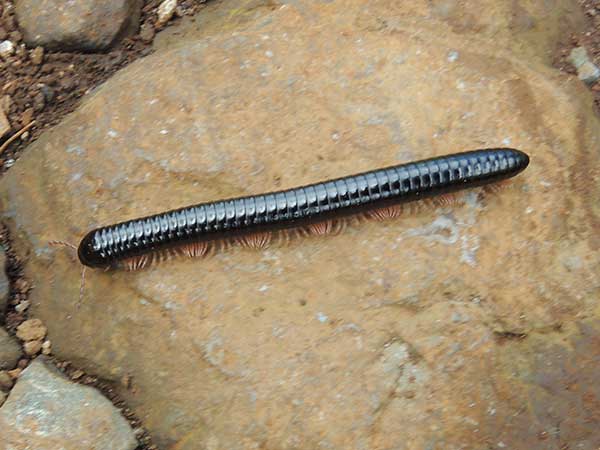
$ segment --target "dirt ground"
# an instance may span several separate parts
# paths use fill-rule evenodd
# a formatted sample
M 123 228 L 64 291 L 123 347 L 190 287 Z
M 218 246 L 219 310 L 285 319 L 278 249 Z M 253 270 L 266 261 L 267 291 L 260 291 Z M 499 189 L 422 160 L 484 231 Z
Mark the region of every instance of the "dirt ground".
M 155 32 L 161 31 L 156 25 L 156 9 L 161 0 L 145 0 L 141 20 L 144 32 L 126 39 L 116 47 L 105 53 L 49 52 L 25 48 L 13 12 L 12 0 L 0 0 L 0 41 L 8 38 L 19 43 L 16 54 L 7 60 L 0 59 L 0 107 L 4 109 L 13 130 L 0 140 L 0 176 L 10 168 L 29 144 L 45 130 L 60 122 L 64 116 L 75 109 L 84 95 L 107 79 L 114 73 L 135 60 L 152 52 L 152 42 Z M 556 49 L 553 62 L 557 69 L 574 75 L 575 70 L 567 60 L 572 47 L 585 46 L 594 63 L 600 67 L 600 0 L 580 0 L 581 6 L 589 20 L 587 30 L 569 35 L 569 44 Z M 7 274 L 10 280 L 10 296 L 3 326 L 13 335 L 19 323 L 27 319 L 27 311 L 16 307 L 26 301 L 31 286 L 23 276 L 23 263 L 12 250 L 7 229 L 0 225 L 0 244 L 7 250 Z M 97 387 L 120 409 L 132 425 L 141 444 L 138 450 L 156 449 L 142 424 L 113 391 L 109 383 L 87 374 L 67 361 L 54 360 L 57 367 L 73 380 L 80 383 Z M 182 16 L 201 13 L 205 0 L 180 0 L 174 18 L 165 26 L 173 26 Z M 600 116 L 600 80 L 591 89 L 595 96 L 596 110 Z M 32 121 L 36 122 L 24 134 L 8 143 L 9 139 Z M 30 358 L 24 356 L 19 363 L 20 368 L 27 367 Z
M 581 6 L 588 20 L 587 28 L 581 32 L 577 33 L 573 33 L 570 37 L 570 43 L 556 50 L 554 60 L 554 66 L 561 71 L 571 74 L 576 74 L 574 67 L 569 63 L 568 59 L 570 51 L 575 47 L 581 46 L 585 47 L 591 60 L 600 68 L 600 0 L 580 0 Z M 595 111 L 600 116 L 600 79 L 590 88 L 594 94 L 595 100 Z
M 155 33 L 166 26 L 173 26 L 182 16 L 195 14 L 203 8 L 205 0 L 180 0 L 173 20 L 161 27 L 156 26 L 157 17 L 156 9 L 162 0 L 146 0 L 143 5 L 140 30 L 144 31 L 126 39 L 106 53 L 54 52 L 25 48 L 22 39 L 14 13 L 13 2 L 9 0 L 0 0 L 0 40 L 9 39 L 18 44 L 15 54 L 7 60 L 0 58 L 0 106 L 5 112 L 13 128 L 10 134 L 0 140 L 0 147 L 9 138 L 31 122 L 36 122 L 26 133 L 11 143 L 0 155 L 0 175 L 13 165 L 22 150 L 45 129 L 57 124 L 67 114 L 75 109 L 84 95 L 103 82 L 117 71 L 135 60 L 152 52 L 152 43 Z

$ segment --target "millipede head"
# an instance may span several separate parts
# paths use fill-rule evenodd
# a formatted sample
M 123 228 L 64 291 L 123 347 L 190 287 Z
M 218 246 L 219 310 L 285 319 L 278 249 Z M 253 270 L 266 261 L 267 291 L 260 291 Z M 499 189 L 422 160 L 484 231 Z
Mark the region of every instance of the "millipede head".
M 111 266 L 111 263 L 101 256 L 96 248 L 95 241 L 96 231 L 91 231 L 81 241 L 77 250 L 77 254 L 80 261 L 83 265 L 94 268 L 105 268 Z

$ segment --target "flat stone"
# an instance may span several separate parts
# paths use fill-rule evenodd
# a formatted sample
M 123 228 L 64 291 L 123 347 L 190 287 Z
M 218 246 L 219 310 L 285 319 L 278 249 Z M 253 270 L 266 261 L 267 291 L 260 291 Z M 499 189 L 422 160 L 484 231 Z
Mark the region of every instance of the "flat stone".
M 107 49 L 115 42 L 123 37 L 136 32 L 138 28 L 141 9 L 141 0 L 58 0 L 15 0 L 15 12 L 26 43 L 32 47 L 41 46 L 53 50 L 74 50 L 97 51 Z
M 95 389 L 70 382 L 60 372 L 42 362 L 42 358 L 37 358 L 25 369 L 11 391 L 8 398 L 0 409 L 0 429 L 4 430 L 0 436 L 0 448 L 24 449 L 37 448 L 73 450 L 87 448 L 95 448 L 111 450 L 133 450 L 137 444 L 132 429 L 116 408 Z
M 14 368 L 22 354 L 21 347 L 16 339 L 9 335 L 5 329 L 0 328 L 0 370 L 9 370 Z
M 220 20 L 197 19 L 207 26 L 129 66 L 94 92 L 61 124 L 39 137 L 0 181 L 1 212 L 10 221 L 18 254 L 28 255 L 27 271 L 32 284 L 30 313 L 48 325 L 54 354 L 110 381 L 141 418 L 160 448 L 394 449 L 401 443 L 407 448 L 478 448 L 487 436 L 498 436 L 507 448 L 539 448 L 541 431 L 555 435 L 556 415 L 543 412 L 566 402 L 576 420 L 560 424 L 569 448 L 592 448 L 600 414 L 595 405 L 591 345 L 600 333 L 592 323 L 584 336 L 578 327 L 582 317 L 598 321 L 599 225 L 600 186 L 592 181 L 600 161 L 597 148 L 598 124 L 583 83 L 550 69 L 543 58 L 532 57 L 542 46 L 527 23 L 558 23 L 555 12 L 570 8 L 570 3 L 531 13 L 518 35 L 511 24 L 513 2 L 374 2 L 348 1 L 331 2 L 254 2 L 252 11 L 221 10 Z M 87 270 L 84 299 L 78 306 L 81 268 L 69 251 L 48 246 L 52 238 L 76 242 L 94 227 L 200 202 L 270 191 L 455 151 L 496 146 L 516 147 L 531 155 L 530 167 L 497 194 L 478 190 L 460 194 L 455 205 L 409 213 L 395 220 L 351 225 L 341 235 L 303 238 L 257 251 L 237 247 L 202 260 L 175 259 L 139 272 Z M 565 393 L 566 378 L 588 360 L 581 388 Z M 537 348 L 554 364 L 540 379 L 534 376 L 543 363 L 534 356 Z M 544 36 L 544 54 L 556 44 Z

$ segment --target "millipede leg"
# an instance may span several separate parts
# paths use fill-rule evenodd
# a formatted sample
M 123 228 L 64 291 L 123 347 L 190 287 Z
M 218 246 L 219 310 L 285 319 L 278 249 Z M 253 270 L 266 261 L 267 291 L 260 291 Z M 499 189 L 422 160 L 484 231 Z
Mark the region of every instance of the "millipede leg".
M 452 193 L 447 193 L 435 197 L 433 198 L 433 202 L 435 206 L 440 207 L 444 207 L 453 206 L 459 203 L 458 197 L 456 194 Z
M 140 255 L 123 260 L 123 264 L 126 270 L 131 271 L 136 271 L 142 269 L 147 266 L 150 261 L 149 255 Z
M 180 249 L 182 254 L 191 258 L 200 257 L 204 256 L 208 250 L 208 244 L 205 242 L 193 242 L 195 243 L 184 244 Z
M 325 235 L 329 233 L 333 229 L 333 225 L 332 221 L 322 221 L 324 222 L 319 222 L 314 224 L 308 225 L 307 229 L 308 229 L 309 233 L 315 235 Z
M 380 221 L 388 220 L 389 219 L 396 218 L 401 216 L 403 212 L 403 207 L 400 205 L 387 206 L 389 207 L 380 208 L 372 210 L 367 213 L 368 218 L 374 219 Z
M 270 243 L 272 239 L 272 232 L 264 232 L 262 233 L 255 233 L 249 234 L 237 239 L 237 242 L 242 246 L 254 249 L 261 249 L 267 247 Z

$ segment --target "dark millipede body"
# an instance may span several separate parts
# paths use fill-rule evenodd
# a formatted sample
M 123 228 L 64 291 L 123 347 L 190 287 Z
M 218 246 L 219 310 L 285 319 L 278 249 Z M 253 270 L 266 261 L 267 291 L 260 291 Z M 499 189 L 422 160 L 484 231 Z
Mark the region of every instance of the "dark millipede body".
M 427 159 L 281 191 L 204 203 L 99 228 L 88 233 L 81 242 L 78 249 L 79 260 L 86 266 L 108 268 L 121 261 L 178 246 L 232 238 L 251 234 L 309 225 L 335 218 L 388 207 L 420 199 L 495 182 L 515 176 L 529 165 L 529 156 L 515 149 L 499 148 L 478 150 Z

